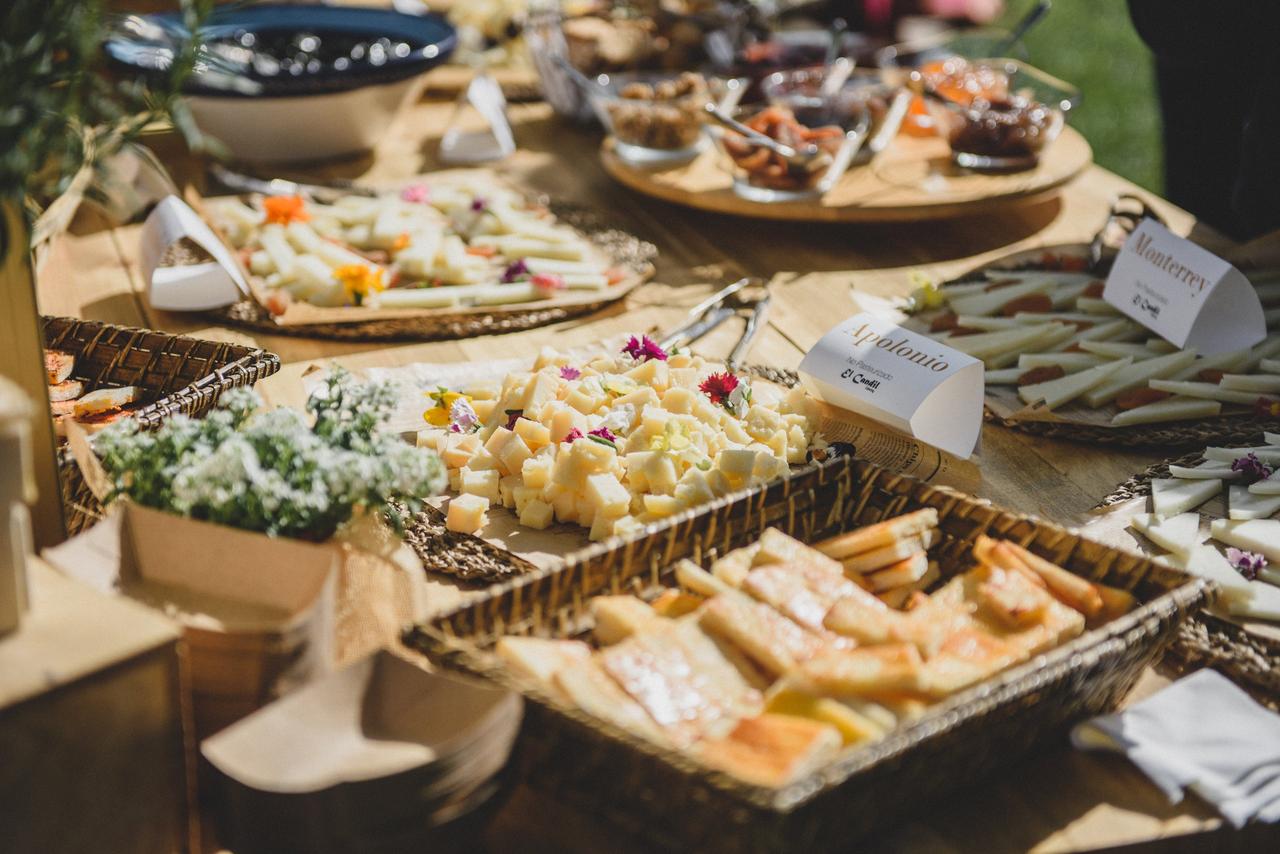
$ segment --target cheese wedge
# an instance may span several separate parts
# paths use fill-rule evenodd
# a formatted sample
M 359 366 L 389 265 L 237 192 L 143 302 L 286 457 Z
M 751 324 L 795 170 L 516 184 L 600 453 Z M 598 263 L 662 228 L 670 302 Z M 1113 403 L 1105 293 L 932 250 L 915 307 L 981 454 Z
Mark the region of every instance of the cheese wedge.
M 986 385 L 1014 385 L 1025 370 L 1020 367 L 1015 367 L 996 370 L 988 370 L 984 372 L 984 381 Z
M 1111 419 L 1112 426 L 1126 426 L 1213 417 L 1221 412 L 1221 402 L 1182 397 L 1176 397 L 1119 412 Z
M 1280 374 L 1280 360 L 1274 359 L 1261 359 L 1257 368 L 1257 369 L 1267 373 L 1276 374 Z
M 1248 355 L 1242 362 L 1238 370 L 1239 373 L 1249 373 L 1255 370 L 1263 358 L 1270 358 L 1280 353 L 1280 335 L 1272 335 L 1250 349 Z M 1268 322 L 1268 327 L 1272 326 L 1272 322 Z
M 1042 282 L 1046 281 L 1060 288 L 1073 287 L 1078 287 L 1082 290 L 1091 282 L 1095 280 L 1095 276 L 1087 273 L 1069 272 L 1054 270 L 987 270 L 985 274 L 988 280 L 994 282 L 1010 281 L 1015 282 Z
M 1174 478 L 1161 478 L 1152 480 L 1152 511 L 1156 517 L 1166 518 L 1192 510 L 1219 494 L 1223 481 L 1219 479 L 1195 480 L 1186 480 Z
M 1036 294 L 1046 293 L 1053 289 L 1054 283 L 1048 279 L 1015 284 L 989 291 L 983 291 L 968 295 L 952 297 L 949 301 L 950 307 L 959 315 L 971 315 L 984 316 L 998 313 L 1002 307 L 1013 300 Z
M 1041 350 L 1050 350 L 1073 337 L 1075 333 L 1075 327 L 1060 323 L 1055 331 L 1047 332 L 1033 343 L 1033 348 Z M 999 354 L 987 357 L 984 361 L 987 368 L 998 369 L 1014 365 L 1028 346 L 1022 346 L 1009 349 Z
M 1132 363 L 1132 358 L 1126 358 L 1094 367 L 1087 370 L 1043 383 L 1019 387 L 1019 395 L 1025 403 L 1032 404 L 1042 401 L 1046 407 L 1053 409 L 1078 397 L 1085 394 L 1098 386 Z
M 1280 495 L 1263 495 L 1252 493 L 1246 485 L 1231 485 L 1228 489 L 1228 515 L 1231 520 L 1239 520 L 1265 519 L 1280 511 Z
M 1216 519 L 1211 524 L 1211 536 L 1218 540 L 1245 550 L 1260 553 L 1267 557 L 1269 561 L 1280 562 L 1280 520 L 1268 519 L 1242 520 Z
M 1261 582 L 1254 581 L 1248 585 L 1250 594 L 1247 598 L 1226 601 L 1227 610 L 1231 615 L 1245 619 L 1276 622 L 1280 620 L 1280 588 Z
M 1249 356 L 1250 350 L 1247 348 L 1239 350 L 1198 359 L 1182 370 L 1172 375 L 1171 379 L 1179 381 L 1195 379 L 1200 372 L 1207 370 L 1220 370 L 1226 372 L 1238 372 L 1241 366 Z
M 1151 380 L 1166 377 L 1194 361 L 1196 354 L 1194 350 L 1185 350 L 1136 362 L 1118 371 L 1103 383 L 1085 395 L 1085 400 L 1091 407 L 1098 407 L 1111 402 L 1121 394 L 1144 385 Z
M 1186 556 L 1169 555 L 1162 558 L 1169 564 L 1189 573 L 1215 582 L 1222 588 L 1224 601 L 1229 607 L 1232 603 L 1247 601 L 1252 595 L 1251 584 L 1233 568 L 1217 547 L 1207 544 L 1195 546 Z
M 1119 315 L 1120 311 L 1103 299 L 1095 297 L 1087 297 L 1081 296 L 1076 301 L 1076 307 L 1079 311 L 1096 315 Z
M 1223 388 L 1234 390 L 1249 391 L 1261 393 L 1275 393 L 1280 392 L 1280 375 L 1232 374 L 1225 374 L 1218 384 Z
M 1248 488 L 1250 492 L 1256 495 L 1280 495 L 1280 472 L 1272 474 L 1269 478 L 1251 484 Z
M 1046 336 L 1051 336 L 1064 328 L 1058 324 L 1045 323 L 1035 326 L 1026 326 L 1010 329 L 949 338 L 948 345 L 977 359 L 985 359 L 1013 350 L 1032 348 L 1039 349 Z
M 1200 533 L 1200 517 L 1198 513 L 1184 513 L 1164 519 L 1159 518 L 1153 514 L 1138 514 L 1129 524 L 1157 545 L 1175 554 L 1185 556 L 1203 541 L 1203 537 Z
M 1015 317 L 962 315 L 958 315 L 956 319 L 957 326 L 964 328 L 986 331 L 994 331 L 1002 329 L 1016 328 L 1024 325 Z M 1040 314 L 1037 323 L 1045 323 L 1045 315 Z
M 86 394 L 75 401 L 74 413 L 77 418 L 81 418 L 114 410 L 135 402 L 140 398 L 140 390 L 132 385 L 118 388 L 99 389 Z
M 1136 337 L 1142 328 L 1124 318 L 1120 318 L 1099 323 L 1092 327 L 1079 331 L 1066 341 L 1051 348 L 1055 351 L 1070 350 L 1074 345 L 1089 341 L 1115 340 L 1123 338 Z
M 1235 461 L 1246 457 L 1251 453 L 1258 457 L 1261 461 L 1268 463 L 1280 463 L 1280 447 L 1272 446 L 1253 446 L 1236 448 L 1214 447 L 1207 447 L 1203 454 L 1206 460 L 1223 462 L 1229 465 Z
M 1027 324 L 1042 323 L 1048 321 L 1075 324 L 1095 324 L 1100 320 L 1097 316 L 1080 313 L 1055 311 L 1051 313 L 1037 312 L 1019 312 L 1015 314 L 1013 320 L 1018 323 Z
M 1086 352 L 1115 359 L 1131 356 L 1136 360 L 1148 359 L 1155 354 L 1144 343 L 1105 341 L 1082 341 L 1079 348 Z
M 1151 380 L 1149 386 L 1153 389 L 1183 396 L 1246 405 L 1254 405 L 1259 395 L 1255 392 L 1231 391 L 1214 383 L 1165 380 Z
M 1264 432 L 1264 441 L 1270 446 L 1280 446 L 1280 433 Z
M 1192 467 L 1187 467 L 1171 464 L 1168 469 L 1172 477 L 1184 479 L 1215 479 L 1232 480 L 1241 477 L 1244 473 L 1231 469 L 1230 464 L 1215 460 L 1208 460 Z
M 1066 373 L 1070 374 L 1096 366 L 1110 360 L 1101 356 L 1089 353 L 1071 352 L 1050 352 L 1044 353 L 1023 354 L 1019 357 L 1018 368 L 1024 371 L 1039 367 L 1049 367 L 1053 366 L 1062 367 Z

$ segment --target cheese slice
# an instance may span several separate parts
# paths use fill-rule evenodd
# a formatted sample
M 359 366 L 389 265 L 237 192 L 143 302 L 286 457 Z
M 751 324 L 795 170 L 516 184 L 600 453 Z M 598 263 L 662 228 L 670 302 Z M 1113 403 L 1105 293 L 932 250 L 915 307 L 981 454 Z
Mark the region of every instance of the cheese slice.
M 1280 392 L 1280 375 L 1230 374 L 1225 374 L 1218 384 L 1223 388 L 1234 390 L 1249 391 L 1261 393 L 1275 393 Z
M 1041 282 L 1048 282 L 1058 287 L 1078 286 L 1082 289 L 1097 278 L 1093 275 L 1085 273 L 1059 271 L 1055 270 L 994 270 L 987 270 L 985 274 L 988 280 L 995 282 L 1011 281 L 1024 283 Z
M 1055 333 L 1060 329 L 1060 325 L 1047 323 L 1036 326 L 1021 326 L 1017 328 L 962 336 L 954 336 L 947 339 L 948 346 L 979 359 L 985 359 L 1005 352 L 1030 346 L 1038 348 L 1038 342 L 1049 334 Z
M 1015 385 L 1018 379 L 1025 371 L 1020 367 L 1015 367 L 1006 369 L 992 370 L 987 370 L 984 374 L 984 381 L 986 385 Z
M 1150 337 L 1145 342 L 1145 346 L 1149 349 L 1157 353 L 1171 353 L 1181 349 L 1170 342 L 1162 338 L 1156 337 Z
M 1232 469 L 1229 463 L 1216 460 L 1207 460 L 1195 466 L 1187 467 L 1170 464 L 1169 469 L 1170 475 L 1176 478 L 1187 479 L 1216 479 L 1231 480 L 1241 477 L 1243 473 Z
M 1053 289 L 1055 283 L 1049 279 L 1016 284 L 962 296 L 954 296 L 949 301 L 950 307 L 958 314 L 985 316 L 998 313 L 1003 306 L 1013 300 L 1032 295 L 1046 293 Z
M 1055 352 L 1071 349 L 1074 345 L 1089 341 L 1117 340 L 1137 338 L 1142 329 L 1125 318 L 1118 318 L 1086 329 L 1080 330 L 1068 340 L 1052 348 Z
M 1249 347 L 1239 350 L 1198 359 L 1185 369 L 1172 375 L 1171 379 L 1179 381 L 1186 380 L 1191 380 L 1197 377 L 1200 372 L 1207 370 L 1221 370 L 1225 372 L 1238 372 L 1241 366 L 1248 357 L 1250 352 Z
M 1019 323 L 1028 324 L 1040 323 L 1048 321 L 1076 324 L 1083 324 L 1096 325 L 1100 320 L 1099 316 L 1075 312 L 1065 312 L 1055 311 L 1051 313 L 1037 312 L 1019 312 L 1014 315 L 1014 320 Z
M 1230 448 L 1222 447 L 1209 447 L 1204 450 L 1203 456 L 1207 460 L 1224 462 L 1230 464 L 1239 459 L 1245 458 L 1251 453 L 1258 457 L 1261 461 L 1271 463 L 1280 462 L 1280 447 L 1272 446 L 1255 446 L 1251 447 Z
M 956 319 L 956 325 L 964 328 L 991 331 L 1003 329 L 1017 328 L 1025 325 L 1015 318 L 996 316 L 959 315 Z M 1037 322 L 1042 323 L 1046 322 L 1045 315 L 1040 314 Z
M 1214 383 L 1164 380 L 1155 379 L 1149 382 L 1150 387 L 1156 390 L 1169 392 L 1173 394 L 1217 401 L 1247 405 L 1254 405 L 1259 395 L 1255 392 L 1234 391 L 1225 389 Z
M 1157 545 L 1173 553 L 1185 556 L 1205 539 L 1200 533 L 1200 515 L 1196 513 L 1183 513 L 1163 520 L 1152 514 L 1137 514 L 1129 524 Z
M 1280 473 L 1274 473 L 1271 477 L 1254 483 L 1248 486 L 1248 491 L 1256 495 L 1280 495 Z
M 1249 373 L 1256 369 L 1262 359 L 1276 356 L 1280 351 L 1280 335 L 1272 335 L 1251 348 L 1248 355 L 1242 362 L 1238 369 L 1238 373 Z M 1269 328 L 1272 323 L 1268 323 Z
M 1221 412 L 1221 402 L 1182 397 L 1175 397 L 1116 413 L 1111 422 L 1112 426 L 1126 426 L 1213 417 Z
M 1133 363 L 1119 371 L 1100 385 L 1086 394 L 1085 399 L 1089 406 L 1097 407 L 1110 403 L 1121 394 L 1142 386 L 1153 379 L 1166 377 L 1189 364 L 1195 359 L 1196 354 L 1194 350 L 1186 350 Z
M 1043 400 L 1045 406 L 1052 409 L 1057 407 L 1089 392 L 1132 363 L 1132 358 L 1126 358 L 1094 367 L 1081 372 L 1046 382 L 1021 387 L 1018 395 L 1029 405 Z
M 1247 601 L 1253 594 L 1250 582 L 1238 573 L 1215 546 L 1207 544 L 1195 546 L 1186 556 L 1170 556 L 1163 558 L 1170 564 L 1191 574 L 1216 582 L 1223 589 L 1223 598 L 1228 606 L 1234 603 Z
M 1115 359 L 1131 356 L 1136 360 L 1148 359 L 1155 354 L 1143 343 L 1131 342 L 1099 341 L 1085 341 L 1081 342 L 1079 346 L 1083 351 Z
M 1070 374 L 1096 366 L 1111 360 L 1094 354 L 1077 352 L 1050 352 L 1046 353 L 1025 353 L 1019 356 L 1018 367 L 1025 371 L 1033 368 L 1055 366 L 1062 367 L 1066 373 Z
M 1280 621 L 1280 588 L 1259 581 L 1255 581 L 1248 584 L 1249 596 L 1239 600 L 1229 599 L 1226 603 L 1228 613 L 1239 618 L 1263 621 Z
M 1276 374 L 1280 374 L 1280 359 L 1269 359 L 1263 358 L 1259 363 L 1257 369 L 1267 373 Z
M 1079 311 L 1095 315 L 1116 315 L 1120 314 L 1119 310 L 1103 299 L 1094 297 L 1087 297 L 1081 296 L 1076 301 L 1076 307 Z
M 1264 441 L 1271 446 L 1280 446 L 1280 433 L 1264 432 Z
M 1152 480 L 1152 509 L 1155 516 L 1164 518 L 1183 513 L 1199 506 L 1217 495 L 1221 490 L 1223 481 L 1219 479 L 1195 480 L 1186 480 L 1174 478 L 1161 478 Z
M 1056 331 L 1046 333 L 1035 341 L 1033 347 L 1037 349 L 1050 349 L 1072 337 L 1075 333 L 1074 327 L 1061 323 Z M 984 361 L 987 368 L 994 369 L 1004 368 L 1015 364 L 1028 347 L 1021 346 L 1009 349 L 999 354 L 987 357 Z
M 1265 519 L 1280 511 L 1280 495 L 1260 495 L 1252 493 L 1246 485 L 1230 485 L 1228 489 L 1228 517 L 1233 520 L 1242 520 Z
M 1280 520 L 1270 519 L 1240 520 L 1218 519 L 1211 522 L 1211 536 L 1218 540 L 1245 550 L 1263 554 L 1270 561 L 1280 562 Z

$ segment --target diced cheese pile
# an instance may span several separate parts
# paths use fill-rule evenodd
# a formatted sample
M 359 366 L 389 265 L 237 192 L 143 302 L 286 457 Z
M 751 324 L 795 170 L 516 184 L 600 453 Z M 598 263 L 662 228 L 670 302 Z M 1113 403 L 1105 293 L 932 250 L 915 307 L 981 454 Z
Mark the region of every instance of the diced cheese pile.
M 606 256 L 575 230 L 558 222 L 546 208 L 531 204 L 515 191 L 480 176 L 455 176 L 413 185 L 401 192 L 377 196 L 349 195 L 329 205 L 292 197 L 269 197 L 247 204 L 236 198 L 210 199 L 205 205 L 213 221 L 245 257 L 250 271 L 272 291 L 319 306 L 363 305 L 378 308 L 430 308 L 517 303 L 546 298 L 567 290 L 604 290 L 620 276 Z
M 810 401 L 801 390 L 787 391 L 762 382 L 750 387 L 743 377 L 733 398 L 716 402 L 701 388 L 712 374 L 729 377 L 721 366 L 685 353 L 645 360 L 622 353 L 575 361 L 565 354 L 546 348 L 529 371 L 511 373 L 500 383 L 475 383 L 457 392 L 438 391 L 424 417 L 435 426 L 420 431 L 417 444 L 437 450 L 449 468 L 452 491 L 514 510 L 523 526 L 542 530 L 557 521 L 589 527 L 592 540 L 618 535 L 731 492 L 787 475 L 791 465 L 803 463 L 816 439 Z M 475 517 L 458 512 L 456 530 L 474 531 Z

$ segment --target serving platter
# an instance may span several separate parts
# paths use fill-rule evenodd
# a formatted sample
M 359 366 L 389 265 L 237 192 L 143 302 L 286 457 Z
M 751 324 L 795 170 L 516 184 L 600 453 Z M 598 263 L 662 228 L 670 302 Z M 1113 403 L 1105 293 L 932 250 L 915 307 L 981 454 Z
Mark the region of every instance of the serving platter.
M 357 306 L 320 307 L 299 300 L 291 303 L 282 315 L 268 309 L 270 293 L 262 278 L 245 272 L 252 292 L 249 298 L 209 313 L 213 319 L 261 332 L 348 341 L 443 340 L 529 329 L 593 313 L 621 299 L 653 275 L 652 258 L 657 252 L 653 246 L 613 227 L 594 212 L 544 199 L 536 199 L 562 224 L 570 227 L 589 243 L 592 254 L 621 271 L 620 280 L 601 291 L 566 291 L 549 298 L 498 305 L 459 305 L 437 308 L 377 308 Z M 528 196 L 490 169 L 453 169 L 431 173 L 418 180 L 445 182 L 478 180 Z M 381 192 L 393 192 L 414 183 L 413 179 L 371 188 Z M 205 213 L 204 199 L 191 198 L 198 211 Z
M 1225 404 L 1219 415 L 1174 421 L 1118 426 L 1110 422 L 1116 411 L 1114 404 L 1096 408 L 1073 402 L 1056 409 L 1049 409 L 1041 404 L 1028 405 L 1019 397 L 1017 385 L 995 385 L 988 383 L 985 389 L 986 419 L 1025 432 L 1060 439 L 1130 447 L 1159 446 L 1165 448 L 1188 448 L 1193 446 L 1244 440 L 1265 430 L 1275 430 L 1280 423 L 1273 417 L 1258 414 L 1250 406 Z M 1046 271 L 1091 272 L 1103 281 L 1107 266 L 1094 261 L 1095 245 L 1079 243 L 1024 250 L 976 268 L 941 284 L 940 289 L 945 294 L 947 288 L 981 281 L 988 272 Z M 932 312 L 910 317 L 903 325 L 928 335 Z M 1099 320 L 1114 319 L 1100 314 Z
M 769 203 L 754 202 L 741 198 L 732 190 L 732 177 L 717 151 L 707 150 L 691 162 L 674 168 L 651 170 L 633 166 L 616 155 L 611 138 L 604 141 L 600 154 L 604 168 L 615 180 L 637 192 L 690 208 L 759 219 L 825 222 L 894 222 L 949 218 L 984 213 L 1017 204 L 1030 204 L 1048 199 L 1092 163 L 1092 150 L 1083 136 L 1068 126 L 1047 150 L 1036 168 L 1016 173 L 978 174 L 953 165 L 945 139 L 899 136 L 892 145 L 866 165 L 851 168 L 835 186 L 819 200 Z

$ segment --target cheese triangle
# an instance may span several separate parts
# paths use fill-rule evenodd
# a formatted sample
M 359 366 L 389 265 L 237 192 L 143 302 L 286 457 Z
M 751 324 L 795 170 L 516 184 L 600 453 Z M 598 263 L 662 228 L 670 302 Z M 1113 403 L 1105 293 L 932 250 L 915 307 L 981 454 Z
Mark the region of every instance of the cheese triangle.
M 1208 370 L 1237 371 L 1249 355 L 1249 349 L 1245 348 L 1240 350 L 1197 359 L 1191 365 L 1172 375 L 1171 380 L 1193 380 L 1201 371 Z
M 1252 493 L 1246 485 L 1230 485 L 1228 492 L 1228 515 L 1231 520 L 1242 520 L 1265 519 L 1280 511 L 1280 495 L 1261 495 Z
M 1280 375 L 1229 374 L 1225 374 L 1219 382 L 1220 386 L 1227 389 L 1256 392 L 1260 394 L 1274 394 L 1280 392 Z
M 1140 514 L 1131 521 L 1131 525 L 1155 544 L 1175 554 L 1186 555 L 1203 541 L 1200 531 L 1200 515 L 1196 513 L 1184 513 L 1165 519 L 1160 519 L 1153 514 Z
M 1009 351 L 1030 346 L 1039 346 L 1038 342 L 1046 335 L 1051 335 L 1061 329 L 1060 325 L 1047 323 L 1034 326 L 1024 326 L 1016 328 L 961 336 L 954 336 L 947 339 L 948 346 L 979 359 L 983 359 Z
M 1280 588 L 1263 582 L 1255 581 L 1248 584 L 1249 596 L 1238 600 L 1229 598 L 1226 603 L 1228 613 L 1239 618 L 1273 622 L 1280 621 Z
M 1270 477 L 1264 480 L 1253 483 L 1248 488 L 1250 492 L 1256 495 L 1280 495 L 1280 471 L 1277 471 Z
M 1046 293 L 1053 289 L 1055 283 L 1050 280 L 1041 280 L 1020 283 L 997 288 L 990 291 L 985 290 L 975 293 L 950 297 L 949 306 L 958 314 L 984 316 L 998 313 L 1002 307 L 1012 300 L 1036 294 Z
M 1185 556 L 1172 555 L 1162 558 L 1170 564 L 1189 573 L 1215 582 L 1221 586 L 1227 603 L 1248 600 L 1251 596 L 1250 583 L 1233 568 L 1225 557 L 1212 545 L 1205 544 L 1197 546 Z
M 1221 387 L 1215 383 L 1152 379 L 1149 384 L 1152 389 L 1178 395 L 1245 405 L 1254 405 L 1259 395 L 1254 392 L 1233 391 Z
M 1238 448 L 1210 447 L 1206 448 L 1203 455 L 1206 460 L 1217 461 L 1230 465 L 1237 460 L 1242 459 L 1253 453 L 1263 462 L 1275 462 L 1280 463 L 1280 447 L 1272 446 L 1255 446 Z
M 1218 415 L 1221 410 L 1221 402 L 1181 397 L 1175 397 L 1119 412 L 1112 419 L 1111 426 L 1125 426 L 1212 417 Z
M 1280 520 L 1269 519 L 1243 520 L 1216 519 L 1211 524 L 1211 536 L 1220 541 L 1244 550 L 1263 554 L 1270 562 L 1280 562 Z
M 1098 407 L 1111 402 L 1121 394 L 1144 385 L 1151 380 L 1165 377 L 1191 363 L 1195 357 L 1195 350 L 1186 350 L 1133 363 L 1117 372 L 1103 383 L 1085 395 L 1086 402 L 1093 407 Z
M 1165 518 L 1186 512 L 1195 508 L 1216 496 L 1220 492 L 1223 482 L 1219 479 L 1195 480 L 1186 480 L 1174 478 L 1161 478 L 1152 481 L 1152 508 L 1155 516 Z
M 1030 404 L 1043 401 L 1045 406 L 1052 409 L 1070 401 L 1090 391 L 1132 363 L 1131 357 L 1108 363 L 1054 380 L 1019 388 L 1019 395 L 1025 403 Z
M 1195 466 L 1186 467 L 1173 464 L 1169 465 L 1169 471 L 1171 476 L 1182 479 L 1217 479 L 1232 480 L 1241 477 L 1243 473 L 1232 469 L 1230 463 L 1216 460 L 1207 460 Z
M 1062 367 L 1066 373 L 1070 374 L 1096 366 L 1111 360 L 1090 353 L 1070 352 L 1059 353 L 1055 352 L 1023 354 L 1018 359 L 1018 367 L 1024 370 L 1029 370 L 1036 367 L 1057 366 Z

